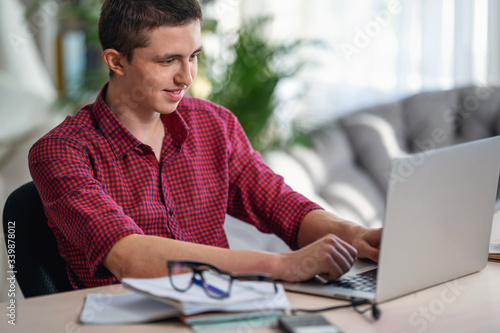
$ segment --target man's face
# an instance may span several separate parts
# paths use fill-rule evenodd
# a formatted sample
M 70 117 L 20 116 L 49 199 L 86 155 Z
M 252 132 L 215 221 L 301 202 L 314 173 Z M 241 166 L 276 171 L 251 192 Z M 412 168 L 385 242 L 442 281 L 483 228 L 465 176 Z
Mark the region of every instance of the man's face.
M 130 64 L 124 60 L 125 72 L 123 79 L 128 96 L 128 101 L 124 101 L 133 112 L 144 113 L 156 112 L 166 114 L 173 112 L 181 99 L 191 85 L 197 74 L 197 56 L 202 50 L 200 21 L 195 20 L 190 23 L 180 26 L 164 26 L 143 32 L 149 37 L 150 44 L 146 47 L 135 49 Z

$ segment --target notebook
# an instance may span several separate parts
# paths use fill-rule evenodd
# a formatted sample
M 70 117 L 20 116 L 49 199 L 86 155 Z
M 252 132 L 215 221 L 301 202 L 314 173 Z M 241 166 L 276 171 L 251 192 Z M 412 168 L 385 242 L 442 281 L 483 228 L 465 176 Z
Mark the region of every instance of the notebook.
M 500 136 L 490 138 L 400 157 L 392 160 L 386 200 L 386 207 L 378 267 L 372 264 L 360 261 L 356 262 L 352 269 L 339 280 L 327 282 L 318 278 L 313 281 L 297 283 L 284 283 L 286 290 L 346 299 L 365 298 L 375 302 L 383 302 L 469 274 L 479 271 L 487 265 L 491 229 L 500 169 Z M 366 275 L 375 282 L 371 288 L 351 280 L 361 278 L 360 275 Z

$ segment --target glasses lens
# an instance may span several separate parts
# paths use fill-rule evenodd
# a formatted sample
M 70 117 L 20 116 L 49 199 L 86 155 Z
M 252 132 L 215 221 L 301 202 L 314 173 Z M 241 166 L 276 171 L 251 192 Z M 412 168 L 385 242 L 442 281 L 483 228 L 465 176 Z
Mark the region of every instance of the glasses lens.
M 170 269 L 170 280 L 174 288 L 180 291 L 187 290 L 191 285 L 194 272 L 191 266 L 181 263 L 171 263 L 169 267 Z
M 201 273 L 203 280 L 203 286 L 207 292 L 211 297 L 218 298 L 223 298 L 228 296 L 231 280 L 230 276 L 226 274 L 218 272 L 212 269 L 205 269 Z

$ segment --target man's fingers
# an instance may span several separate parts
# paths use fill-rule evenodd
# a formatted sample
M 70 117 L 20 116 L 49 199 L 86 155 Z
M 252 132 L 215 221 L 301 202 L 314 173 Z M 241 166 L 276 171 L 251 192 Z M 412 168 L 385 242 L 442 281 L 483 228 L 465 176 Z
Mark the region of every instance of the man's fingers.
M 352 266 L 356 259 L 357 252 L 355 248 L 350 245 L 337 237 L 332 235 L 326 236 L 324 241 L 327 242 L 328 246 L 325 254 L 330 258 L 329 262 L 325 262 L 325 268 L 330 274 L 330 276 L 336 276 L 339 274 L 341 275 L 348 271 Z
M 370 246 L 366 246 L 366 248 L 361 252 L 360 253 L 360 258 L 365 258 L 378 262 L 380 250 L 376 248 L 374 248 Z
M 331 254 L 332 258 L 342 269 L 344 273 L 348 271 L 356 260 L 356 255 L 352 255 L 345 247 L 339 247 L 332 251 Z
M 293 261 L 292 267 L 295 267 L 294 271 L 285 279 L 293 281 L 306 280 L 318 274 L 328 280 L 336 279 L 348 271 L 356 260 L 358 253 L 356 248 L 333 234 L 329 234 L 309 245 L 291 254 Z
M 324 268 L 324 271 L 319 274 L 321 277 L 328 281 L 336 279 L 345 273 L 343 269 L 341 267 L 336 261 L 332 260 L 332 261 L 326 264 Z
M 378 263 L 379 254 L 379 250 L 382 231 L 382 227 L 378 229 L 372 229 L 364 234 L 357 242 L 358 253 L 360 258 L 367 258 L 372 260 Z

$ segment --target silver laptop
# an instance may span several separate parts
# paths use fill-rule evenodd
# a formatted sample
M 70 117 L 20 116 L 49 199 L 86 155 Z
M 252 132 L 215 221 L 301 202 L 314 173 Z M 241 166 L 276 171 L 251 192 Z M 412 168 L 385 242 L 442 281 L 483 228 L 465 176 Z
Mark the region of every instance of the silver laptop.
M 392 160 L 386 203 L 386 211 L 378 266 L 360 261 L 356 262 L 351 270 L 338 280 L 330 282 L 323 281 L 319 278 L 309 282 L 283 284 L 287 290 L 347 299 L 364 298 L 374 302 L 382 302 L 460 277 L 483 269 L 487 265 L 488 250 L 500 168 L 500 136 L 406 156 Z

